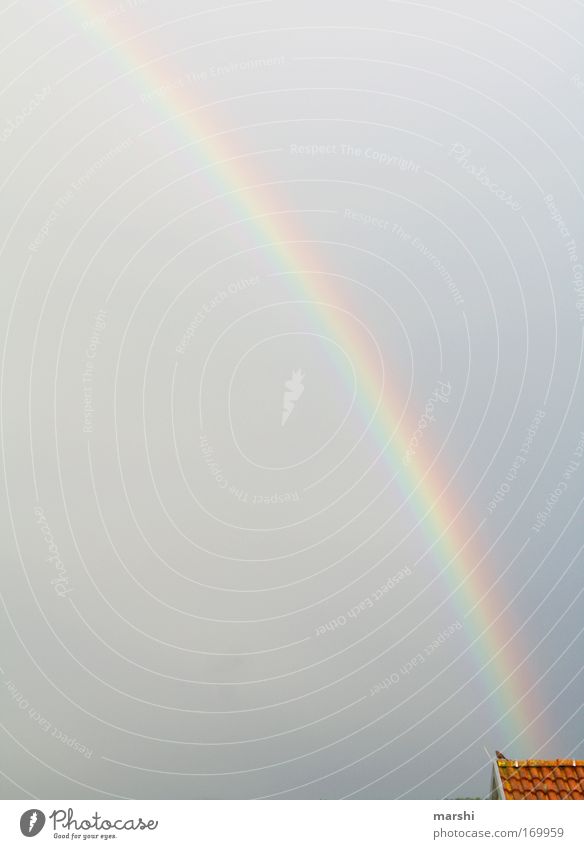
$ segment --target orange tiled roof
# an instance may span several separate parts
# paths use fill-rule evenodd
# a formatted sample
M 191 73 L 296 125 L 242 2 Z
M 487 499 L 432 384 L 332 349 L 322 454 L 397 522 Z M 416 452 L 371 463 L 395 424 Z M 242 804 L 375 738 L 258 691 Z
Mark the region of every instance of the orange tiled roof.
M 498 759 L 497 764 L 506 800 L 532 799 L 557 800 L 584 800 L 584 760 L 504 760 Z

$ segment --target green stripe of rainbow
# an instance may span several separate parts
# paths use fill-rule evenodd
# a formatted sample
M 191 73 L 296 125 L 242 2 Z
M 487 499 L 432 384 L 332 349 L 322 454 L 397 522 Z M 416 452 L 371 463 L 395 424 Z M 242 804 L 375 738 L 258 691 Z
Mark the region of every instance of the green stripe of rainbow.
M 402 463 L 413 428 L 403 415 L 399 420 L 394 412 L 404 407 L 394 386 L 385 385 L 380 405 L 379 386 L 373 377 L 374 369 L 368 363 L 367 348 L 363 346 L 339 299 L 339 295 L 323 272 L 310 274 L 305 270 L 317 268 L 301 238 L 290 232 L 289 222 L 284 233 L 275 206 L 251 169 L 229 145 L 227 135 L 214 126 L 209 109 L 192 101 L 161 66 L 161 62 L 147 53 L 140 38 L 120 27 L 122 15 L 109 18 L 90 2 L 85 0 L 68 6 L 80 19 L 83 29 L 98 36 L 124 68 L 123 76 L 129 75 L 148 92 L 148 99 L 188 140 L 199 167 L 217 195 L 227 198 L 235 213 L 251 221 L 250 228 L 264 243 L 257 246 L 269 250 L 279 269 L 294 273 L 295 289 L 315 305 L 320 325 L 342 344 L 347 356 L 358 368 L 360 402 L 374 419 L 372 428 L 389 465 L 443 571 L 460 612 L 474 631 L 473 648 L 499 723 L 496 731 L 509 735 L 498 746 L 503 749 L 509 743 L 525 749 L 528 756 L 533 756 L 546 736 L 537 733 L 543 711 L 535 711 L 534 684 L 530 682 L 524 657 L 504 610 L 505 605 L 498 600 L 483 563 L 485 559 L 471 533 L 455 523 L 460 512 L 448 484 L 433 463 L 427 462 L 428 451 L 419 446 L 409 464 Z

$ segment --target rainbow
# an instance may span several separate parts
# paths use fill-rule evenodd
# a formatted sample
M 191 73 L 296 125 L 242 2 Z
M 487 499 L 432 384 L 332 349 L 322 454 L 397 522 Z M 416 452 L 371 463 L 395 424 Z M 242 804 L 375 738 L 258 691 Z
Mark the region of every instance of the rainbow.
M 258 247 L 270 254 L 277 268 L 294 277 L 294 290 L 310 303 L 309 318 L 316 314 L 320 327 L 340 343 L 357 370 L 359 399 L 384 458 L 410 506 L 441 569 L 460 614 L 475 635 L 470 647 L 474 651 L 478 668 L 474 677 L 482 674 L 486 693 L 492 704 L 499 735 L 505 728 L 506 739 L 497 739 L 498 748 L 523 749 L 526 756 L 533 757 L 548 737 L 544 736 L 543 723 L 544 710 L 537 710 L 534 697 L 535 687 L 522 651 L 501 597 L 492 585 L 490 572 L 485 566 L 486 555 L 477 541 L 476 536 L 459 518 L 460 510 L 448 480 L 438 468 L 435 456 L 430 463 L 427 435 L 407 464 L 403 462 L 415 427 L 403 412 L 403 399 L 394 383 L 382 386 L 381 395 L 372 358 L 340 298 L 325 269 L 315 273 L 318 263 L 310 256 L 300 235 L 292 233 L 288 222 L 284 233 L 281 218 L 262 183 L 228 142 L 228 135 L 215 126 L 204 104 L 193 103 L 193 86 L 182 88 L 158 59 L 147 51 L 144 38 L 122 30 L 124 14 L 108 15 L 86 0 L 67 6 L 79 19 L 80 28 L 105 45 L 105 53 L 111 53 L 124 68 L 120 77 L 131 76 L 146 93 L 142 100 L 158 110 L 165 121 L 186 138 L 198 165 L 197 174 L 208 183 L 214 199 L 225 199 L 236 214 L 249 223 Z

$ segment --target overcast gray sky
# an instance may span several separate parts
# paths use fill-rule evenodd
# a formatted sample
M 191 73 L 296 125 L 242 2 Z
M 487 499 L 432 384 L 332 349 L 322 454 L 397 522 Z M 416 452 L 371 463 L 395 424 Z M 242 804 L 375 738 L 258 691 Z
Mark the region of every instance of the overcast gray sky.
M 584 757 L 582 656 L 584 421 L 582 367 L 584 315 L 583 261 L 584 22 L 581 3 L 491 2 L 242 3 L 48 2 L 3 2 L 0 11 L 1 436 L 0 793 L 1 797 L 288 798 L 433 798 L 486 795 L 495 747 L 514 757 Z

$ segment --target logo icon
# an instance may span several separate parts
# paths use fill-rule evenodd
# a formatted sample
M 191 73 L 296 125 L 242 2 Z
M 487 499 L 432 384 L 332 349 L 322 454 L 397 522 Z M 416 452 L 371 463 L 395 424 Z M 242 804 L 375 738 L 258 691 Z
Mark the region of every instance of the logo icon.
M 291 378 L 285 382 L 285 391 L 283 397 L 283 407 L 281 423 L 282 427 L 285 425 L 294 408 L 296 403 L 303 393 L 305 388 L 303 382 L 305 376 L 300 369 L 293 371 Z
M 27 837 L 33 837 L 39 834 L 45 825 L 46 819 L 44 813 L 38 809 L 32 809 L 27 811 L 21 816 L 20 823 L 20 828 L 23 835 Z

